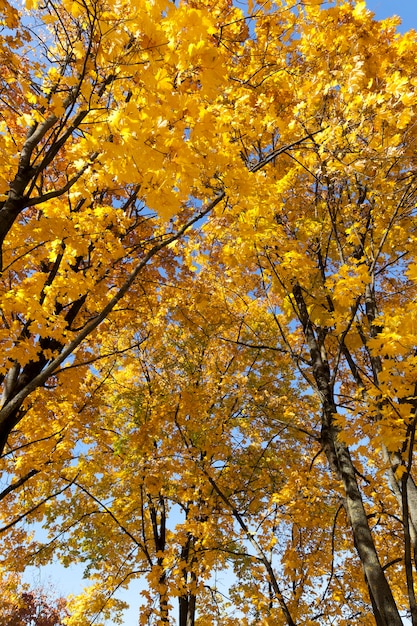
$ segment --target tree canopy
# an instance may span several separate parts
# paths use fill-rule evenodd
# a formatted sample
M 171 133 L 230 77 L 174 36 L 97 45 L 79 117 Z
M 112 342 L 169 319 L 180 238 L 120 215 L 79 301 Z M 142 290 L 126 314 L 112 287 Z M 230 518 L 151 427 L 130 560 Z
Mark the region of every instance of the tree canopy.
M 58 558 L 65 564 L 82 561 L 90 587 L 69 602 L 63 624 L 82 626 L 117 620 L 123 606 L 116 593 L 137 578 L 147 581 L 138 623 L 145 625 L 304 626 L 359 625 L 400 626 L 405 615 L 417 626 L 415 587 L 417 544 L 417 488 L 413 454 L 417 414 L 417 273 L 416 32 L 398 33 L 398 18 L 377 21 L 362 1 L 234 2 L 230 0 L 122 0 L 28 0 L 24 9 L 4 0 L 0 4 L 0 146 L 0 323 L 2 404 L 0 410 L 1 489 L 0 498 L 1 576 Z M 43 524 L 49 537 L 41 542 L 31 535 L 33 523 Z

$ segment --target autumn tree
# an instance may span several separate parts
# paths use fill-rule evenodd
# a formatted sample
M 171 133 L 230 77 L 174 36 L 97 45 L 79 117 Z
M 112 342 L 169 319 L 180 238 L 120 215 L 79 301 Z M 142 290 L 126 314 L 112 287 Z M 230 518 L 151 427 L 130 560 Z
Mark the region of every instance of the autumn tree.
M 375 22 L 362 2 L 353 7 L 345 3 L 324 11 L 315 6 L 305 7 L 297 28 L 300 37 L 296 65 L 305 85 L 303 100 L 297 104 L 293 127 L 301 126 L 311 140 L 285 152 L 262 176 L 262 200 L 255 184 L 243 194 L 229 195 L 230 222 L 239 225 L 232 243 L 224 226 L 213 234 L 214 221 L 206 227 L 207 239 L 200 242 L 201 255 L 207 254 L 207 241 L 211 240 L 232 287 L 240 292 L 244 280 L 263 303 L 277 335 L 274 343 L 267 342 L 263 327 L 253 321 L 253 339 L 244 343 L 253 349 L 281 350 L 290 355 L 296 368 L 320 401 L 320 442 L 330 470 L 344 488 L 340 493 L 352 532 L 352 541 L 362 566 L 376 624 L 402 624 L 399 611 L 407 607 L 414 625 L 417 619 L 413 578 L 415 534 L 413 456 L 415 422 L 414 385 L 415 336 L 414 331 L 414 275 L 415 191 L 414 113 L 412 103 L 416 80 L 410 64 L 415 48 L 415 32 L 400 37 L 395 31 L 395 21 Z M 270 120 L 272 102 L 280 103 L 279 68 L 274 60 L 260 68 L 257 56 L 245 75 L 251 80 L 257 67 L 268 75 L 257 83 L 257 102 L 269 102 L 263 121 Z M 257 139 L 250 140 L 250 124 L 245 130 L 246 153 L 250 160 Z M 297 70 L 286 78 L 286 90 L 297 82 Z M 319 119 L 324 132 L 318 138 L 313 132 Z M 288 129 L 280 129 L 280 141 L 285 145 Z M 257 281 L 257 289 L 248 279 L 248 269 Z M 330 47 L 326 33 L 336 33 Z
M 7 580 L 3 581 L 3 591 L 9 592 L 4 594 L 4 598 L 0 612 L 0 624 L 3 626 L 63 626 L 63 620 L 69 615 L 66 609 L 66 602 L 64 598 L 56 598 L 48 591 L 42 588 L 34 589 L 29 589 L 27 585 L 16 585 L 16 581 Z
M 86 563 L 88 576 L 96 584 L 70 608 L 75 624 L 95 618 L 99 612 L 117 608 L 117 590 L 136 578 L 145 578 L 148 589 L 140 616 L 144 624 L 169 623 L 178 610 L 179 623 L 204 623 L 252 624 L 263 618 L 280 624 L 283 610 L 294 624 L 303 619 L 351 617 L 360 611 L 363 624 L 367 615 L 360 575 L 341 565 L 350 560 L 348 527 L 341 511 L 340 496 L 328 476 L 324 463 L 313 460 L 320 452 L 320 431 L 312 420 L 317 402 L 309 395 L 303 395 L 292 370 L 290 358 L 283 351 L 246 350 L 254 320 L 266 332 L 268 323 L 253 296 L 232 298 L 228 285 L 217 273 L 199 272 L 199 280 L 182 270 L 181 285 L 195 288 L 192 306 L 189 302 L 189 290 L 166 285 L 161 288 L 173 291 L 169 310 L 154 311 L 161 318 L 153 333 L 138 349 L 118 358 L 118 368 L 103 359 L 89 381 L 89 425 L 77 463 L 60 474 L 48 471 L 56 486 L 65 485 L 61 498 L 44 503 L 50 535 L 47 543 L 29 547 L 21 559 L 39 564 L 46 561 L 51 553 L 60 554 L 64 564 L 76 560 Z M 216 578 L 229 577 L 234 572 L 229 588 L 216 585 Z M 22 500 L 14 505 L 16 512 L 29 503 Z M 269 329 L 268 343 L 272 344 L 275 329 Z M 39 502 L 39 482 L 32 495 Z M 227 602 L 220 602 L 222 592 L 229 595 Z
M 11 569 L 31 558 L 47 560 L 57 546 L 65 559 L 86 558 L 98 581 L 74 611 L 112 610 L 108 592 L 140 573 L 149 579 L 148 618 L 168 624 L 173 597 L 192 619 L 216 624 L 215 602 L 208 599 L 210 567 L 233 564 L 237 581 L 232 600 L 243 616 L 238 623 L 401 625 L 404 611 L 417 626 L 414 578 L 417 531 L 416 490 L 413 457 L 415 430 L 415 225 L 416 33 L 397 34 L 397 20 L 375 21 L 363 2 L 249 3 L 245 10 L 228 2 L 99 2 L 29 3 L 24 13 L 3 2 L 1 133 L 2 142 L 0 232 L 2 247 L 1 291 L 3 404 L 0 414 L 0 439 L 3 451 L 2 531 L 5 562 Z M 26 544 L 21 520 L 47 521 L 52 533 L 49 547 Z M 110 566 L 103 556 L 129 540 L 133 557 Z M 181 524 L 169 529 L 167 514 L 176 506 L 182 510 Z M 59 532 L 67 532 L 74 540 L 60 544 Z
M 151 317 L 149 301 L 158 297 L 151 286 L 169 266 L 175 254 L 167 247 L 216 207 L 226 203 L 221 170 L 227 170 L 230 150 L 245 174 L 248 166 L 240 158 L 240 147 L 228 122 L 235 106 L 223 87 L 235 84 L 226 70 L 249 33 L 242 12 L 227 3 L 174 6 L 171 2 L 132 4 L 30 2 L 22 13 L 4 1 L 1 8 L 3 31 L 1 42 L 2 67 L 1 136 L 3 160 L 1 166 L 0 240 L 2 249 L 1 320 L 3 398 L 0 419 L 0 435 L 5 483 L 0 495 L 6 499 L 4 533 L 27 514 L 42 516 L 41 503 L 60 494 L 60 489 L 38 490 L 35 476 L 42 482 L 53 466 L 57 473 L 67 463 L 84 423 L 79 413 L 84 402 L 78 396 L 78 382 L 106 345 L 116 352 L 127 350 L 147 336 L 125 338 L 122 346 L 104 339 L 110 328 L 121 328 L 134 310 L 143 307 L 144 321 Z M 22 486 L 28 505 L 9 518 L 9 502 L 19 501 Z M 21 529 L 13 536 L 17 546 L 22 543 Z M 31 493 L 42 497 L 31 501 Z
M 237 346 L 231 351 L 230 345 L 215 337 L 221 326 L 225 334 L 235 336 L 235 314 L 228 315 L 225 301 L 220 296 L 217 305 L 211 300 L 209 321 L 205 319 L 205 298 L 191 311 L 187 303 L 189 292 L 164 285 L 173 292 L 168 310 L 155 312 L 160 319 L 153 332 L 139 348 L 118 357 L 117 366 L 109 367 L 109 356 L 96 365 L 103 371 L 91 373 L 85 382 L 92 391 L 101 380 L 100 387 L 91 393 L 87 411 L 90 415 L 88 432 L 75 466 L 70 458 L 64 476 L 54 473 L 55 487 L 65 486 L 60 498 L 45 503 L 44 510 L 49 521 L 49 540 L 42 545 L 30 546 L 24 557 L 26 561 L 41 563 L 52 553 L 61 554 L 64 564 L 74 559 L 87 562 L 87 575 L 98 583 L 70 609 L 74 623 L 82 624 L 113 604 L 113 594 L 136 578 L 146 578 L 148 589 L 141 614 L 141 623 L 170 623 L 173 608 L 178 609 L 178 624 L 190 626 L 205 613 L 207 621 L 215 616 L 213 597 L 219 600 L 212 574 L 234 566 L 246 569 L 250 579 L 261 553 L 269 567 L 269 543 L 274 544 L 273 532 L 267 532 L 272 520 L 265 518 L 265 506 L 276 509 L 273 500 L 282 483 L 276 474 L 282 463 L 280 455 L 273 455 L 285 428 L 283 421 L 270 417 L 266 399 L 267 391 L 279 395 L 278 389 L 291 396 L 291 372 L 284 362 L 279 382 L 267 363 L 262 363 L 262 378 L 255 359 Z M 230 506 L 231 497 L 242 512 L 251 510 L 250 525 L 264 524 L 265 541 L 258 554 L 251 555 L 246 546 L 251 530 L 239 527 Z M 245 594 L 237 603 L 252 612 L 250 598 Z M 221 620 L 230 624 L 244 623 L 238 618 L 228 618 L 224 611 Z M 251 436 L 255 423 L 260 430 L 255 440 Z M 186 285 L 187 273 L 182 273 L 181 285 Z M 271 440 L 265 452 L 262 444 L 267 438 Z M 22 506 L 23 500 L 15 503 L 16 513 Z M 39 502 L 39 486 L 33 495 Z M 230 496 L 227 506 L 224 501 L 225 492 Z M 285 412 L 278 403 L 273 409 Z M 250 438 L 250 445 L 244 445 L 244 438 Z M 198 324 L 207 321 L 200 330 Z
M 7 2 L 2 5 L 3 25 L 8 29 L 2 40 L 1 150 L 5 156 L 1 168 L 0 240 L 2 251 L 2 353 L 3 402 L 0 417 L 2 450 L 9 435 L 25 416 L 29 421 L 34 409 L 30 394 L 46 383 L 93 333 L 97 344 L 101 343 L 96 329 L 111 312 L 115 321 L 118 304 L 140 274 L 144 273 L 152 258 L 161 263 L 161 252 L 225 197 L 209 180 L 215 173 L 207 161 L 196 164 L 197 147 L 187 138 L 195 124 L 203 125 L 194 115 L 199 105 L 223 81 L 223 72 L 209 72 L 207 84 L 202 71 L 211 63 L 220 69 L 229 52 L 216 44 L 217 21 L 224 12 L 234 12 L 221 4 L 213 11 L 183 6 L 177 9 L 170 2 L 116 5 L 99 2 L 47 2 L 39 8 L 31 1 L 21 16 Z M 76 359 L 82 363 L 86 359 L 81 348 Z M 173 31 L 183 34 L 174 44 Z M 194 14 L 192 29 L 186 20 Z M 95 352 L 90 342 L 87 353 Z
M 83 401 L 78 392 L 79 382 L 90 365 L 101 357 L 104 344 L 117 354 L 139 344 L 147 332 L 118 341 L 103 340 L 110 328 L 122 328 L 132 309 L 143 306 L 143 322 L 150 321 L 153 284 L 175 256 L 167 247 L 225 198 L 206 155 L 204 131 L 208 100 L 226 77 L 221 69 L 232 52 L 218 45 L 214 35 L 228 14 L 232 20 L 234 9 L 226 3 L 214 8 L 175 7 L 172 3 L 119 4 L 100 2 L 29 3 L 22 12 L 5 1 L 1 7 L 1 141 L 0 198 L 1 285 L 2 405 L 0 412 L 0 443 L 4 481 L 0 495 L 5 502 L 4 533 L 29 513 L 42 517 L 41 502 L 58 496 L 62 487 L 52 487 L 54 477 L 73 455 L 73 448 L 86 422 L 79 418 Z M 11 502 L 20 501 L 21 494 L 27 505 L 9 517 Z M 9 541 L 19 550 L 24 532 L 20 528 Z M 195 143 L 190 137 L 193 128 L 198 126 Z M 207 76 L 204 70 L 216 66 Z

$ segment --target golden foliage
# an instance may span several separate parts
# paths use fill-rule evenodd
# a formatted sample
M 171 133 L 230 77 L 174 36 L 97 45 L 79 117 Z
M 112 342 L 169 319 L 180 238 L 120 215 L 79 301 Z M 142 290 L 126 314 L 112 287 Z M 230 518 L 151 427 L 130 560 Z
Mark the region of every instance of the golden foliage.
M 246 7 L 230 1 L 99 0 L 28 2 L 20 12 L 5 0 L 0 5 L 1 32 L 0 165 L 0 326 L 2 399 L 0 430 L 4 479 L 1 501 L 3 564 L 9 571 L 59 555 L 63 562 L 84 561 L 93 586 L 70 604 L 69 625 L 116 617 L 120 606 L 113 594 L 140 576 L 148 582 L 140 618 L 142 624 L 169 624 L 174 604 L 179 603 L 181 626 L 189 616 L 199 624 L 372 624 L 374 609 L 381 624 L 400 625 L 400 611 L 415 612 L 412 553 L 417 543 L 417 503 L 413 454 L 416 419 L 416 88 L 416 34 L 398 34 L 396 18 L 376 22 L 364 2 L 250 2 Z M 50 537 L 41 546 L 23 520 L 45 523 Z M 214 577 L 234 572 L 227 597 L 222 597 Z

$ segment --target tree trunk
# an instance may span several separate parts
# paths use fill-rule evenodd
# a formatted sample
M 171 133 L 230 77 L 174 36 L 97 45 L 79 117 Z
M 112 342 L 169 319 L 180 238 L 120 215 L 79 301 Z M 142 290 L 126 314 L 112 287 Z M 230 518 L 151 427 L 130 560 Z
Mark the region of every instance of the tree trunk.
M 196 599 L 195 592 L 186 590 L 184 594 L 179 597 L 179 626 L 195 626 Z M 190 582 L 192 586 L 196 583 L 197 577 L 194 571 L 192 571 L 192 567 L 196 560 L 194 554 L 191 555 L 190 553 L 194 545 L 194 537 L 189 533 L 186 543 L 182 546 L 181 553 L 181 560 L 187 563 L 182 572 L 183 581 L 186 587 Z
M 293 296 L 310 354 L 313 373 L 314 378 L 322 406 L 322 422 L 321 437 L 322 445 L 331 469 L 342 482 L 345 492 L 344 506 L 353 532 L 354 544 L 360 558 L 378 626 L 402 626 L 402 622 L 390 588 L 379 560 L 368 522 L 351 457 L 347 446 L 338 439 L 339 432 L 334 423 L 334 416 L 337 412 L 329 366 L 327 360 L 324 342 L 326 335 L 326 331 L 322 329 L 316 332 L 310 318 L 303 294 L 301 286 L 297 283 L 293 288 Z

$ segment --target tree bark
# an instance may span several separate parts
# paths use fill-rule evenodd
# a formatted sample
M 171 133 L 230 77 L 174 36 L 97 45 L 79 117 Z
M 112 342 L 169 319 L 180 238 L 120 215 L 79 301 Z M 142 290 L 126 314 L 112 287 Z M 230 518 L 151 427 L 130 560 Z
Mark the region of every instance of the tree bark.
M 296 283 L 293 288 L 293 297 L 310 354 L 314 379 L 322 406 L 322 417 L 321 440 L 330 468 L 342 482 L 345 491 L 344 506 L 353 532 L 354 544 L 361 562 L 378 626 L 402 626 L 402 621 L 391 590 L 379 560 L 368 522 L 349 449 L 338 437 L 339 432 L 334 423 L 334 416 L 337 412 L 329 366 L 327 361 L 324 341 L 326 334 L 324 330 L 320 333 L 316 332 L 310 318 L 301 286 Z
M 195 626 L 196 596 L 194 591 L 186 591 L 183 595 L 179 597 L 179 626 Z M 190 533 L 186 542 L 182 547 L 181 552 L 181 560 L 187 564 L 183 570 L 183 579 L 186 586 L 190 581 L 193 585 L 197 579 L 195 572 L 192 571 L 192 566 L 196 560 L 194 555 L 190 555 L 190 552 L 193 547 L 194 539 Z

